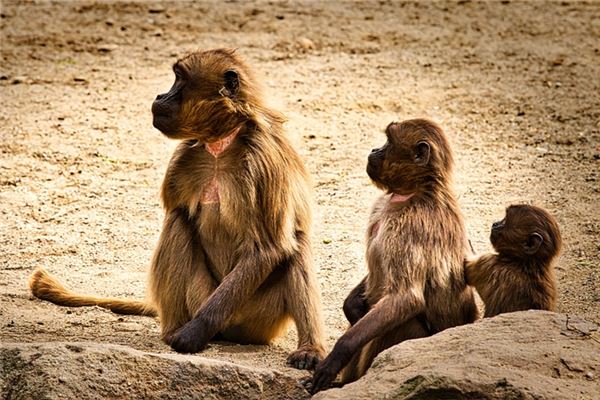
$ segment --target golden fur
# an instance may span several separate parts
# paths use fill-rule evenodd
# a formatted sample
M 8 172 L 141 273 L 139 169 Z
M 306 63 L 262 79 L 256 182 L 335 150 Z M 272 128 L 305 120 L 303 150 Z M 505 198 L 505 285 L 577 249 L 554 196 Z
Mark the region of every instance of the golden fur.
M 201 350 L 215 334 L 224 339 L 244 343 L 269 343 L 284 330 L 290 320 L 295 321 L 299 336 L 299 349 L 290 356 L 289 363 L 300 368 L 311 368 L 324 354 L 319 292 L 312 264 L 312 255 L 309 241 L 311 220 L 308 176 L 302 162 L 284 134 L 282 115 L 266 107 L 249 68 L 235 52 L 229 49 L 189 53 L 175 64 L 176 81 L 170 92 L 159 96 L 153 105 L 154 125 L 171 138 L 182 139 L 169 164 L 162 187 L 162 199 L 166 213 L 161 236 L 155 251 L 150 272 L 150 299 L 160 318 L 163 339 L 178 351 L 195 352 Z M 39 291 L 40 282 L 56 287 L 44 274 L 33 277 L 34 295 L 64 305 L 69 295 L 53 296 L 51 291 Z M 225 150 L 219 155 L 210 154 L 204 144 L 219 142 L 233 131 L 238 132 Z M 202 192 L 215 181 L 218 186 L 218 202 L 202 203 Z

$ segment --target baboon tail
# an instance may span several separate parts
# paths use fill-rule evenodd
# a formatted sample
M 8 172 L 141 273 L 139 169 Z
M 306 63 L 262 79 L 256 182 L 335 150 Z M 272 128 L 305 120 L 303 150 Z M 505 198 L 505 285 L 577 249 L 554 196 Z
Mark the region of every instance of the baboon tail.
M 130 315 L 157 316 L 156 308 L 151 304 L 146 302 L 133 300 L 110 298 L 101 298 L 90 296 L 79 295 L 72 292 L 66 288 L 55 278 L 42 268 L 38 268 L 32 274 L 29 281 L 29 286 L 33 295 L 40 299 L 48 301 L 58 305 L 73 307 L 92 306 L 97 306 L 108 309 L 115 313 Z

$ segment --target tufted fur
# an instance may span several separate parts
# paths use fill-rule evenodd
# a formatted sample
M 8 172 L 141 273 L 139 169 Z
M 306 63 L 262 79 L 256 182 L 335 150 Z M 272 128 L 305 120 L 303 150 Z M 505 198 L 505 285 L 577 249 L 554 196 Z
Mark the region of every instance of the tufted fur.
M 554 311 L 556 309 L 557 287 L 554 264 L 562 246 L 562 240 L 557 222 L 549 213 L 538 207 L 527 205 L 513 205 L 507 208 L 505 219 L 493 228 L 491 239 L 496 253 L 485 254 L 465 263 L 466 280 L 476 288 L 485 304 L 485 317 L 490 317 L 501 313 L 532 309 L 537 309 Z M 537 248 L 530 248 L 532 243 L 527 243 L 533 233 L 540 236 L 541 240 Z

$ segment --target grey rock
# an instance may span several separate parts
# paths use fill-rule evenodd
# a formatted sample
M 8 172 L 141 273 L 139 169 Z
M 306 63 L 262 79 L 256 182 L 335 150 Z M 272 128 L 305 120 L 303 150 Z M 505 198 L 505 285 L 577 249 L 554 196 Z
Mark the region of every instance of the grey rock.
M 358 381 L 338 389 L 331 389 L 317 394 L 314 399 L 520 399 L 600 399 L 600 383 L 597 377 L 600 370 L 600 332 L 598 326 L 574 317 L 545 311 L 527 311 L 501 315 L 472 324 L 449 329 L 431 337 L 402 343 L 380 354 L 367 374 Z
M 264 369 L 253 369 L 238 365 L 191 355 L 146 353 L 123 346 L 92 343 L 1 343 L 0 348 L 0 399 L 102 399 L 106 398 L 143 399 L 307 399 L 309 394 L 298 384 L 296 379 L 275 371 Z

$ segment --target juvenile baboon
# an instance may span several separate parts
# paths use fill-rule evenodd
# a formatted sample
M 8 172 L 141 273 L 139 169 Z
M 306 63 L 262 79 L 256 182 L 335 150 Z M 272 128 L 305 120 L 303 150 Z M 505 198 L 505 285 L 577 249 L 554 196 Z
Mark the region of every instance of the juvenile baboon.
M 309 234 L 311 221 L 308 177 L 302 162 L 284 134 L 284 117 L 266 106 L 249 67 L 233 50 L 194 51 L 174 64 L 175 82 L 168 93 L 158 95 L 152 106 L 153 125 L 168 137 L 182 140 L 170 161 L 162 187 L 162 199 L 166 212 L 163 229 L 153 257 L 150 274 L 151 304 L 123 301 L 112 308 L 118 311 L 123 307 L 141 314 L 156 310 L 160 319 L 163 339 L 177 351 L 191 353 L 201 351 L 213 337 L 241 343 L 267 344 L 282 333 L 290 319 L 295 322 L 299 337 L 299 348 L 289 356 L 288 362 L 298 368 L 312 368 L 324 355 L 320 299 L 313 267 Z M 31 289 L 36 296 L 59 304 L 78 305 L 75 297 L 41 271 L 32 276 Z
M 490 317 L 501 313 L 532 309 L 555 310 L 557 293 L 554 262 L 561 249 L 562 242 L 558 224 L 550 214 L 538 207 L 527 205 L 511 205 L 506 210 L 505 218 L 492 224 L 490 240 L 496 252 L 482 255 L 465 263 L 465 272 L 468 283 L 476 288 L 485 304 L 485 317 Z
M 451 147 L 441 128 L 431 121 L 416 119 L 388 125 L 386 131 L 387 141 L 384 146 L 373 150 L 368 159 L 367 172 L 374 184 L 385 192 L 375 203 L 368 223 L 366 256 L 369 273 L 345 301 L 344 310 L 352 325 L 337 342 L 329 355 L 317 366 L 312 381 L 306 385 L 313 393 L 327 388 L 342 368 L 342 384 L 358 379 L 365 373 L 376 355 L 385 349 L 404 340 L 428 336 L 452 326 L 473 322 L 478 316 L 473 290 L 465 283 L 463 263 L 468 245 L 462 217 L 451 184 L 453 161 Z

